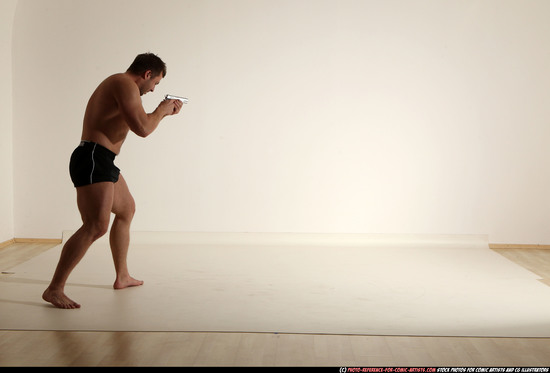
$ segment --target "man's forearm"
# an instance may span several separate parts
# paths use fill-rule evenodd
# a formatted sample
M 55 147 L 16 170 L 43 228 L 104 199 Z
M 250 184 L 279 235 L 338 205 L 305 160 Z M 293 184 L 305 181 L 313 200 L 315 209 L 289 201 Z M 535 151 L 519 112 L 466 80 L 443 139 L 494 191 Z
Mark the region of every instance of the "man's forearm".
M 156 130 L 161 121 L 166 115 L 161 114 L 158 110 L 155 110 L 154 112 L 147 114 L 147 120 L 145 124 L 143 125 L 139 134 L 142 137 L 146 137 Z

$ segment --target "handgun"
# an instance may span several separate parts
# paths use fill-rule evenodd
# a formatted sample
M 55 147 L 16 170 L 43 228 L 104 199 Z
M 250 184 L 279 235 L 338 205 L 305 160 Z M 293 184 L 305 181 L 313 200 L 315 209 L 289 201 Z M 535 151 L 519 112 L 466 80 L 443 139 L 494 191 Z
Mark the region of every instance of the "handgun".
M 165 99 L 170 100 L 180 100 L 183 104 L 187 104 L 188 102 L 188 98 L 176 96 L 175 95 L 171 95 L 167 94 L 165 97 Z

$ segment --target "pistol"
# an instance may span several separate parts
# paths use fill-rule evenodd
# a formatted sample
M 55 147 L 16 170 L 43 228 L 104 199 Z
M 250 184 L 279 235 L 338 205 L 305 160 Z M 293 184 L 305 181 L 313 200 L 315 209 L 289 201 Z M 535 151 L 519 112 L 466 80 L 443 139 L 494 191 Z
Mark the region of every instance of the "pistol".
M 188 98 L 176 96 L 175 95 L 171 95 L 167 94 L 165 97 L 165 99 L 170 100 L 180 100 L 183 104 L 187 104 L 188 102 Z

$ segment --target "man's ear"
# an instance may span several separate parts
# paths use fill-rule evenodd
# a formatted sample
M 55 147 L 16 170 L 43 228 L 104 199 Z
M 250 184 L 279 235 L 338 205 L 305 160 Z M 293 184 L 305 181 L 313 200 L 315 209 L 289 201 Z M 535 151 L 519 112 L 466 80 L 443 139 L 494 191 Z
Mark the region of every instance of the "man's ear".
M 143 79 L 147 80 L 151 78 L 152 76 L 152 71 L 150 70 L 148 70 L 144 72 L 142 76 L 143 78 Z

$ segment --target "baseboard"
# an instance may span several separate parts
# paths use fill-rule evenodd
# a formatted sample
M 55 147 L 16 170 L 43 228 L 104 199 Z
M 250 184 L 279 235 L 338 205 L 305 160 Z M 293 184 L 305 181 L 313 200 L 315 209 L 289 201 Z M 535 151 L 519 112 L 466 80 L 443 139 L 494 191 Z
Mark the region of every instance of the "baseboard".
M 137 242 L 150 243 L 159 242 L 164 244 L 176 241 L 180 243 L 213 244 L 225 243 L 230 244 L 257 243 L 266 244 L 282 243 L 293 244 L 321 244 L 357 244 L 405 241 L 421 243 L 432 242 L 485 241 L 485 236 L 475 235 L 429 235 L 425 236 L 413 235 L 380 235 L 358 234 L 322 234 L 280 233 L 216 233 L 162 232 L 133 232 L 132 236 L 137 236 Z M 16 243 L 27 243 L 60 244 L 75 232 L 69 231 L 63 231 L 63 239 L 23 238 L 14 238 L 0 243 L 0 249 Z M 536 244 L 502 244 L 488 243 L 490 249 L 535 249 L 550 250 L 550 245 Z
M 52 239 L 32 238 L 14 238 L 14 242 L 17 243 L 34 243 L 53 244 L 60 244 L 62 241 L 62 239 Z
M 1 249 L 10 245 L 14 243 L 15 243 L 15 239 L 12 239 L 8 240 L 4 242 L 0 242 L 0 249 Z
M 490 242 L 489 247 L 492 249 L 498 250 L 499 249 L 537 249 L 550 250 L 550 245 L 530 244 L 491 244 Z
M 438 235 L 394 234 L 358 234 L 336 233 L 294 233 L 272 232 L 155 232 L 133 231 L 131 235 L 131 244 L 161 245 L 182 244 L 205 245 L 252 245 L 267 246 L 271 245 L 310 246 L 339 246 L 346 247 L 353 246 L 358 247 L 379 246 L 405 246 L 409 247 L 424 246 L 449 246 L 480 245 L 487 248 L 488 240 L 486 235 Z M 63 231 L 63 243 L 75 232 L 72 231 Z M 108 243 L 109 233 L 98 239 L 98 243 Z
M 47 244 L 61 244 L 63 240 L 59 239 L 52 239 L 32 238 L 14 238 L 0 243 L 0 249 L 11 245 L 17 243 L 26 243 Z

